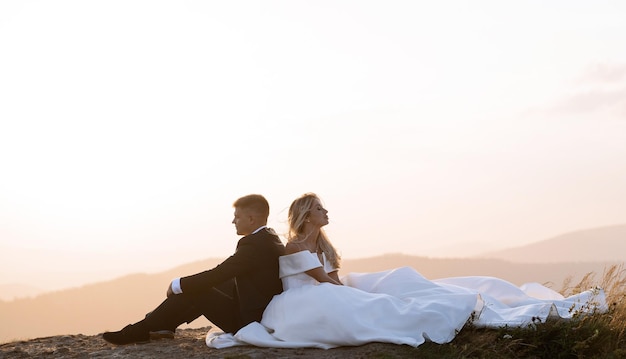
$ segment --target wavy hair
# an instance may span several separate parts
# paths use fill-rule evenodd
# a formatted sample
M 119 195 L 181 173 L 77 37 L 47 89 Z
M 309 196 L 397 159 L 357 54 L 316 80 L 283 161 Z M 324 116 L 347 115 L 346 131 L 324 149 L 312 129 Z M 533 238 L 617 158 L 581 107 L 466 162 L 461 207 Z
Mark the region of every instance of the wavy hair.
M 316 200 L 320 201 L 319 197 L 313 193 L 306 193 L 293 201 L 289 209 L 288 215 L 289 229 L 287 240 L 290 242 L 298 243 L 304 240 L 298 240 L 298 236 L 303 235 L 304 227 L 305 223 L 313 204 Z M 336 268 L 340 268 L 340 256 L 328 238 L 324 230 L 321 227 L 319 233 L 317 240 L 317 249 L 322 251 L 331 264 Z

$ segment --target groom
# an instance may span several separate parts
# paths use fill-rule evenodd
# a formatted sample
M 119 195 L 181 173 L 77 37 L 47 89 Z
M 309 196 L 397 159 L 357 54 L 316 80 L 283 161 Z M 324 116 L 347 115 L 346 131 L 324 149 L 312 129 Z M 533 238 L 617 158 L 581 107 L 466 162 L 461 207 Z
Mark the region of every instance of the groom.
M 269 213 L 269 204 L 262 195 L 252 194 L 240 198 L 233 203 L 235 210 L 233 219 L 238 235 L 245 236 L 239 240 L 235 253 L 213 269 L 185 277 L 174 279 L 167 290 L 167 299 L 143 319 L 116 332 L 105 332 L 102 337 L 108 342 L 119 345 L 150 341 L 151 337 L 173 336 L 176 328 L 184 322 L 189 323 L 202 315 L 225 332 L 233 333 L 253 321 L 260 321 L 264 310 L 274 295 L 278 294 L 283 290 L 278 271 L 278 257 L 284 254 L 284 246 L 274 231 L 266 226 Z

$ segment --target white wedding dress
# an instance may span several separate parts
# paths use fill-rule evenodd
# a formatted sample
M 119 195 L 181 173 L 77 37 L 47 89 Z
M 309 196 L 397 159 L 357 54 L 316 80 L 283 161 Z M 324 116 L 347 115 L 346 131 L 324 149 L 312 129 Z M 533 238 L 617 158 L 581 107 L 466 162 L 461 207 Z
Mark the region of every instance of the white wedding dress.
M 322 264 L 317 255 L 308 251 L 303 251 L 280 257 L 280 275 L 283 282 L 284 292 L 274 297 L 264 312 L 261 322 L 252 322 L 234 334 L 222 333 L 207 333 L 206 343 L 209 347 L 220 348 L 242 345 L 284 348 L 313 347 L 326 349 L 335 347 L 360 345 L 371 342 L 382 342 L 418 346 L 427 340 L 438 343 L 449 343 L 469 320 L 476 326 L 489 327 L 520 327 L 545 322 L 548 317 L 570 318 L 575 313 L 607 310 L 604 292 L 600 289 L 590 290 L 568 298 L 540 284 L 533 283 L 518 287 L 506 281 L 490 277 L 456 277 L 429 281 L 412 268 L 406 267 L 375 273 L 351 273 L 342 278 L 343 286 L 319 282 L 303 272 L 321 266 L 329 273 L 335 270 L 324 258 Z

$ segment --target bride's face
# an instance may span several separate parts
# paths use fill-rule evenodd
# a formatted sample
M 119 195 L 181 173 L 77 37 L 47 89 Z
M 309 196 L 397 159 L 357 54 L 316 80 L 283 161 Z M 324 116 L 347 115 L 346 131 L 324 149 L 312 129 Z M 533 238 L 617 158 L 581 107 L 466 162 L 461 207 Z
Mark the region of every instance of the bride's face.
M 329 222 L 327 213 L 329 212 L 321 205 L 320 201 L 316 199 L 313 203 L 309 211 L 309 215 L 307 219 L 311 224 L 317 226 L 321 227 L 327 225 Z

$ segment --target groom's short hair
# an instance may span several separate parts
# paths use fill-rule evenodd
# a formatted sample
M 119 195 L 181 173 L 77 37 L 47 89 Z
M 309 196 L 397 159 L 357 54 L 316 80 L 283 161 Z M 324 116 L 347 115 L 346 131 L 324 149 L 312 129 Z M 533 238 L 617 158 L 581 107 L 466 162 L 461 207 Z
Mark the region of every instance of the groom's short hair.
M 261 195 L 257 194 L 249 194 L 251 195 L 244 196 L 238 199 L 233 203 L 233 207 L 242 209 L 253 212 L 258 215 L 264 217 L 262 218 L 267 219 L 269 215 L 269 204 L 267 200 Z

